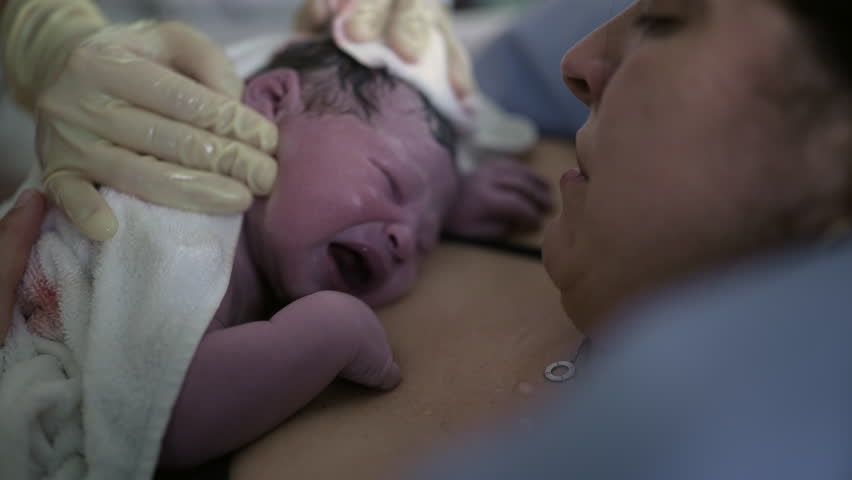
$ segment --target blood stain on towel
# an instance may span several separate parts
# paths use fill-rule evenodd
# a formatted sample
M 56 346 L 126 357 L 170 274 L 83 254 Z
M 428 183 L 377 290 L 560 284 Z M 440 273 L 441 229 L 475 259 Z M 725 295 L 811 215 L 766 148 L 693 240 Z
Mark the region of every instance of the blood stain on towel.
M 61 342 L 63 338 L 63 332 L 59 308 L 59 301 L 56 288 L 43 273 L 39 267 L 31 265 L 25 275 L 19 291 L 19 301 L 21 312 L 26 319 L 27 328 L 33 334 L 51 340 Z

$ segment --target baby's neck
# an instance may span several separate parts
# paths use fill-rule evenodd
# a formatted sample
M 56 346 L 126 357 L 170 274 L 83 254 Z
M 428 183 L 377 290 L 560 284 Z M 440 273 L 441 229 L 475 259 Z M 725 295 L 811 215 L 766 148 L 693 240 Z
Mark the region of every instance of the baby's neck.
M 216 314 L 216 318 L 221 326 L 227 327 L 251 321 L 267 320 L 274 311 L 270 311 L 273 297 L 268 287 L 263 280 L 252 253 L 245 226 L 241 230 L 234 259 L 229 285 Z

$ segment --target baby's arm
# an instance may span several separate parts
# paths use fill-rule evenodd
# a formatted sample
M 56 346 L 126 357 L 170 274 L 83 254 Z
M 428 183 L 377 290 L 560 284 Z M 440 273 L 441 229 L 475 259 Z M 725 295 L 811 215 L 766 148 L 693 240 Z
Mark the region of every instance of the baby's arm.
M 373 311 L 358 299 L 341 293 L 320 292 L 292 303 L 274 315 L 270 321 L 259 321 L 208 332 L 197 349 L 171 417 L 170 424 L 162 445 L 160 464 L 169 467 L 185 467 L 199 464 L 244 446 L 275 427 L 308 403 L 338 376 L 364 385 L 381 389 L 392 389 L 400 382 L 400 372 L 394 361 L 383 329 Z

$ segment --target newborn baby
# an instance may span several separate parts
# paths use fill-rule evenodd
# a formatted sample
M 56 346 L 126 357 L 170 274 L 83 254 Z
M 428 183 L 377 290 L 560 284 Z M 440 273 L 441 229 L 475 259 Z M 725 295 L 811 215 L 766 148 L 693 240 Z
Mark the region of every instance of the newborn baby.
M 245 215 L 229 287 L 194 356 L 173 412 L 160 457 L 165 466 L 192 466 L 245 445 L 290 417 L 338 377 L 372 387 L 391 390 L 401 378 L 382 328 L 370 307 L 390 302 L 412 289 L 421 261 L 435 247 L 442 231 L 482 239 L 496 239 L 518 229 L 535 227 L 551 206 L 547 184 L 523 166 L 509 160 L 489 163 L 463 179 L 457 171 L 454 158 L 454 130 L 417 91 L 383 71 L 365 68 L 342 53 L 331 41 L 293 44 L 275 56 L 269 66 L 249 80 L 243 101 L 280 125 L 279 174 L 273 194 L 257 201 Z

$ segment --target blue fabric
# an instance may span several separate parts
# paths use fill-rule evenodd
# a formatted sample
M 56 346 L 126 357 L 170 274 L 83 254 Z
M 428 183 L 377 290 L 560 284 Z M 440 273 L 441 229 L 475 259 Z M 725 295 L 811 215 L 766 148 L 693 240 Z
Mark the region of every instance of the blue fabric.
M 830 248 L 808 249 L 757 262 L 666 296 L 620 320 L 626 327 L 594 346 L 586 368 L 568 394 L 556 398 L 522 427 L 507 424 L 505 434 L 466 449 L 420 478 L 477 480 L 526 479 L 784 480 L 852 478 L 852 294 L 852 241 Z
M 630 4 L 631 0 L 546 0 L 522 18 L 474 59 L 475 74 L 483 92 L 493 98 L 507 110 L 528 116 L 536 123 L 544 134 L 572 138 L 585 121 L 589 110 L 563 85 L 560 70 L 560 62 L 565 52 L 589 33 L 623 10 Z

